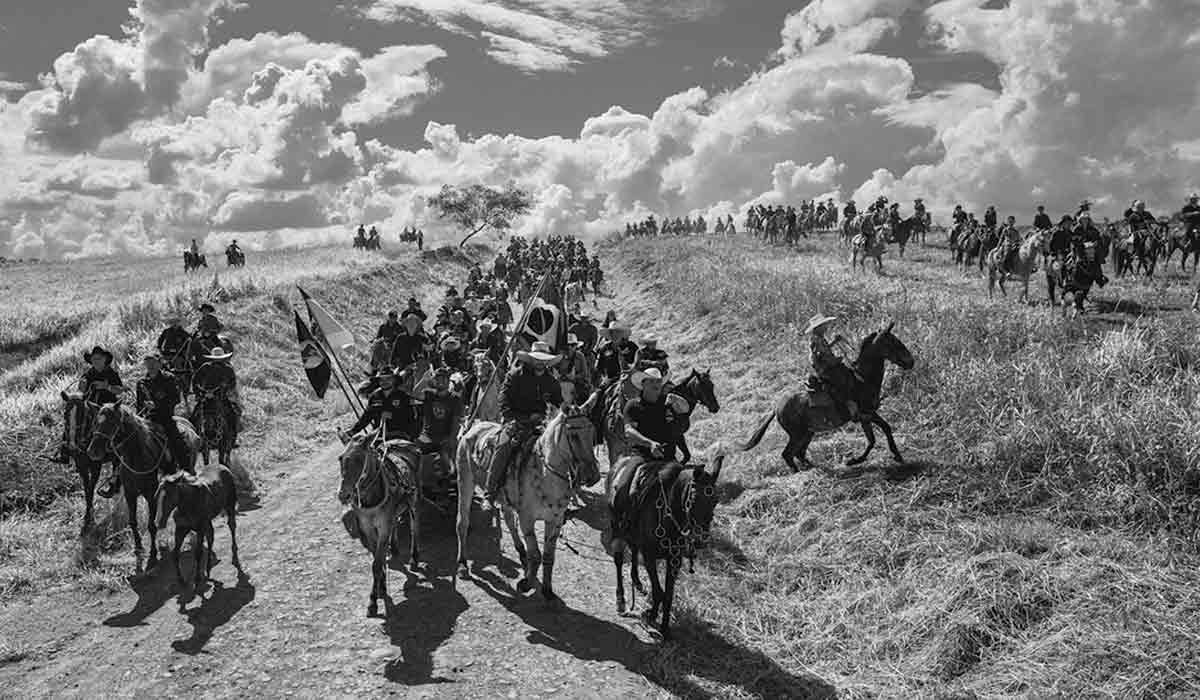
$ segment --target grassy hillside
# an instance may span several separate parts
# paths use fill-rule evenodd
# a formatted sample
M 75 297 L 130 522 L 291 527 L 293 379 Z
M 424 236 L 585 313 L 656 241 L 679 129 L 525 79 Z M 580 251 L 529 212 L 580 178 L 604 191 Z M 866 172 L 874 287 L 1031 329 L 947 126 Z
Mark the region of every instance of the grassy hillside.
M 888 371 L 883 409 L 911 466 L 894 469 L 882 444 L 864 475 L 839 480 L 816 471 L 790 476 L 779 455 L 786 438 L 776 425 L 756 451 L 731 460 L 719 520 L 720 544 L 682 585 L 692 627 L 713 623 L 724 634 L 771 655 L 788 671 L 817 673 L 855 697 L 1020 696 L 1176 698 L 1200 693 L 1194 650 L 1200 647 L 1195 501 L 1198 489 L 1197 378 L 1192 365 L 1200 352 L 1194 319 L 1172 311 L 1188 291 L 1184 280 L 1115 282 L 1099 294 L 1107 313 L 1090 321 L 1064 321 L 1047 309 L 987 300 L 982 280 L 949 267 L 943 251 L 915 252 L 907 263 L 888 256 L 886 274 L 850 273 L 842 250 L 825 241 L 788 253 L 750 241 L 706 238 L 611 243 L 602 254 L 639 283 L 615 302 L 636 329 L 658 332 L 678 365 L 712 367 L 723 409 L 717 417 L 698 411 L 693 446 L 717 439 L 745 439 L 784 391 L 798 387 L 807 371 L 807 346 L 798 333 L 817 310 L 841 317 L 846 336 L 859 337 L 890 320 L 918 360 L 912 372 Z M 815 440 L 810 458 L 834 466 L 865 444 L 857 427 Z
M 86 562 L 71 554 L 79 549 L 78 531 L 82 504 L 73 467 L 39 460 L 35 455 L 58 438 L 61 422 L 59 387 L 71 382 L 81 363 L 80 353 L 98 343 L 113 351 L 127 385 L 141 375 L 140 354 L 157 336 L 169 312 L 181 312 L 194 321 L 194 309 L 201 300 L 213 300 L 237 353 L 234 361 L 245 406 L 244 433 L 234 459 L 254 478 L 275 476 L 274 467 L 335 439 L 336 417 L 349 410 L 333 386 L 323 402 L 315 398 L 300 366 L 291 307 L 301 302 L 293 284 L 299 281 L 356 335 L 361 349 L 347 364 L 355 378 L 365 362 L 365 346 L 388 308 L 401 308 L 411 294 L 429 308 L 437 308 L 446 284 L 461 284 L 471 257 L 485 255 L 483 249 L 390 253 L 382 256 L 330 248 L 255 256 L 247 270 L 185 279 L 182 274 L 156 276 L 151 262 L 134 263 L 127 274 L 106 274 L 103 263 L 86 263 L 76 285 L 91 284 L 90 290 L 73 287 L 77 307 L 68 310 L 54 303 L 53 289 L 47 285 L 40 296 L 26 289 L 25 307 L 8 307 L 0 326 L 39 334 L 38 313 L 77 313 L 90 317 L 74 334 L 47 333 L 34 336 L 31 354 L 0 375 L 0 419 L 6 427 L 0 435 L 0 599 L 67 577 L 81 577 L 107 586 L 111 574 L 129 567 L 110 558 L 124 556 L 123 500 L 115 520 L 101 522 L 100 542 L 83 543 L 104 550 L 98 565 L 93 551 Z M 29 282 L 45 279 L 43 267 L 29 266 Z M 108 509 L 102 505 L 97 515 L 104 517 Z

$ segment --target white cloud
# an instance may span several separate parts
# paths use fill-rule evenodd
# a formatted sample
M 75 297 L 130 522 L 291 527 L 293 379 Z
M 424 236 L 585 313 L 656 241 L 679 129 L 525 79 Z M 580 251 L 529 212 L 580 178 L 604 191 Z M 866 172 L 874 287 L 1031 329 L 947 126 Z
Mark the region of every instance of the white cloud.
M 519 39 L 490 32 L 482 32 L 481 35 L 489 41 L 488 55 L 498 62 L 515 67 L 526 73 L 533 73 L 547 71 L 569 71 L 577 61 L 561 51 L 541 46 Z

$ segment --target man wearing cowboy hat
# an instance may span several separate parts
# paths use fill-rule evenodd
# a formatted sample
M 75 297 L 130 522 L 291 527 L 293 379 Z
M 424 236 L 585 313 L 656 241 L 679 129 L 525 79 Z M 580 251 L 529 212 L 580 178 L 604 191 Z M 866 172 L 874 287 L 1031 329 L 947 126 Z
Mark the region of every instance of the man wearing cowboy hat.
M 443 366 L 430 372 L 417 383 L 412 392 L 415 402 L 420 405 L 420 429 L 415 441 L 423 455 L 439 454 L 444 470 L 441 476 L 452 476 L 454 472 L 456 438 L 464 411 L 464 399 L 451 383 L 451 371 Z
M 811 318 L 805 332 L 810 335 L 810 364 L 812 373 L 809 378 L 808 385 L 810 393 L 827 395 L 844 422 L 858 418 L 859 411 L 857 403 L 853 397 L 853 376 L 850 370 L 841 359 L 833 352 L 832 345 L 845 340 L 838 334 L 830 341 L 824 334 L 826 328 L 838 319 L 834 317 L 817 314 Z
M 467 359 L 462 342 L 456 335 L 445 335 L 439 345 L 439 352 L 435 359 L 435 366 L 448 368 L 453 372 L 469 372 Z
M 1135 202 L 1132 212 L 1127 218 L 1131 231 L 1149 231 L 1153 229 L 1156 223 L 1155 217 L 1147 210 L 1144 202 L 1139 200 Z
M 339 435 L 344 442 L 348 442 L 352 437 L 369 426 L 385 430 L 386 439 L 413 439 L 417 431 L 417 427 L 411 397 L 404 384 L 411 381 L 411 369 L 399 370 L 392 367 L 384 367 L 377 374 L 378 387 L 369 395 L 364 411 L 355 424 Z
M 385 322 L 380 325 L 375 336 L 376 340 L 382 339 L 388 343 L 393 343 L 401 328 L 398 312 L 393 310 L 388 312 Z
M 155 346 L 158 353 L 169 361 L 178 356 L 185 351 L 191 339 L 191 335 L 183 328 L 181 317 L 177 314 L 173 314 L 167 317 L 168 326 L 160 334 Z
M 570 387 L 570 395 L 564 390 L 564 401 L 577 405 L 586 400 L 590 393 L 592 384 L 589 363 L 581 350 L 583 343 L 573 334 L 568 334 L 567 343 L 567 348 L 556 368 L 558 376 L 563 383 L 564 389 Z
M 634 363 L 634 371 L 645 371 L 651 368 L 657 368 L 665 378 L 669 375 L 668 353 L 658 348 L 658 337 L 653 334 L 648 334 L 642 337 L 642 346 L 636 353 Z
M 137 412 L 162 428 L 167 439 L 167 446 L 176 469 L 188 470 L 192 465 L 188 463 L 190 451 L 184 441 L 174 417 L 175 409 L 181 399 L 177 381 L 174 375 L 163 369 L 162 357 L 153 352 L 148 352 L 142 357 L 146 375 L 136 384 L 136 398 L 135 407 Z
M 113 354 L 100 346 L 95 346 L 90 352 L 84 351 L 83 356 L 84 361 L 88 366 L 77 382 L 77 391 L 88 401 L 99 404 L 116 403 L 119 394 L 124 390 L 121 378 L 113 366 Z M 58 448 L 53 455 L 46 458 L 50 461 L 63 464 L 69 463 L 72 440 L 76 437 L 71 434 L 72 422 L 64 415 L 62 438 Z
M 491 460 L 485 492 L 488 499 L 494 503 L 495 497 L 504 482 L 511 461 L 520 451 L 525 442 L 540 426 L 545 416 L 547 405 L 558 406 L 562 404 L 561 386 L 549 370 L 561 360 L 560 356 L 552 353 L 544 341 L 533 342 L 530 350 L 516 352 L 517 366 L 506 375 L 500 390 L 499 407 L 502 424 L 501 434 Z
M 644 490 L 649 479 L 664 462 L 675 462 L 677 433 L 675 414 L 667 403 L 667 395 L 663 388 L 663 376 L 657 368 L 651 368 L 643 372 L 635 373 L 633 380 L 638 394 L 627 401 L 623 409 L 624 435 L 633 453 L 637 465 L 635 470 L 622 465 L 613 483 L 613 538 L 624 539 L 632 523 L 633 510 L 638 494 Z
M 471 343 L 470 348 L 472 352 L 483 352 L 494 365 L 499 365 L 506 346 L 506 341 L 504 333 L 490 317 L 485 317 L 477 323 L 477 332 L 475 338 Z
M 218 345 L 203 356 L 204 363 L 199 366 L 193 378 L 193 389 L 198 399 L 202 389 L 215 389 L 224 400 L 229 412 L 227 418 L 233 433 L 233 447 L 237 447 L 237 438 L 240 433 L 242 410 L 235 373 L 230 363 L 233 353 Z M 201 407 L 197 400 L 196 411 Z M 195 419 L 193 423 L 200 424 Z
M 407 301 L 406 309 L 401 314 L 402 320 L 404 315 L 411 313 L 417 315 L 423 324 L 427 319 L 427 315 L 423 310 L 419 301 L 416 297 L 410 297 Z
M 393 341 L 390 360 L 392 366 L 404 369 L 421 360 L 429 358 L 432 353 L 434 342 L 425 331 L 422 324 L 422 317 L 410 308 L 404 311 L 401 317 L 401 327 Z
M 1051 218 L 1045 211 L 1044 205 L 1037 205 L 1036 209 L 1037 211 L 1033 221 L 1033 228 L 1040 231 L 1047 231 L 1053 228 L 1053 223 Z
M 581 341 L 584 354 L 590 358 L 594 357 L 598 337 L 598 333 L 592 318 L 588 314 L 578 312 L 578 307 L 568 327 L 568 333 L 573 334 Z
M 620 378 L 622 367 L 617 335 L 613 328 L 605 327 L 598 330 L 599 342 L 596 348 L 596 359 L 594 365 L 593 376 L 597 382 L 605 385 Z

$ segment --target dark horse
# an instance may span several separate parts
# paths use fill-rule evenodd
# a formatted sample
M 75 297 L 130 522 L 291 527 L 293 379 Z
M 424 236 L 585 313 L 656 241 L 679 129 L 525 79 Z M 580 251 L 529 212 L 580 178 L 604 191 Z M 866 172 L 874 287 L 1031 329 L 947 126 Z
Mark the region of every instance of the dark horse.
M 202 253 L 194 254 L 190 250 L 183 252 L 185 272 L 190 272 L 197 270 L 201 267 L 207 268 L 206 256 Z
M 596 398 L 591 416 L 597 430 L 596 439 L 605 443 L 610 464 L 609 479 L 618 460 L 630 452 L 624 436 L 623 411 L 626 402 L 637 394 L 630 383 L 630 374 L 626 373 L 617 380 L 601 387 L 594 392 Z M 719 411 L 719 405 L 709 371 L 693 370 L 682 383 L 664 388 L 669 400 L 671 396 L 676 396 L 687 405 L 686 413 L 676 413 L 677 445 L 683 453 L 685 464 L 691 456 L 686 443 L 685 434 L 690 427 L 690 417 L 698 405 L 704 405 L 713 415 Z
M 677 396 L 685 402 L 687 407 L 686 412 L 676 413 L 675 426 L 677 433 L 676 444 L 679 448 L 685 464 L 691 461 L 691 454 L 686 441 L 686 432 L 690 429 L 691 417 L 697 406 L 703 404 L 711 414 L 717 414 L 720 408 L 709 371 L 700 372 L 693 369 L 689 376 L 680 384 L 668 388 L 668 397 Z
M 853 376 L 851 396 L 857 403 L 860 413 L 859 420 L 868 442 L 865 452 L 847 462 L 852 465 L 865 461 L 875 444 L 874 424 L 883 431 L 893 456 L 897 462 L 904 462 L 893 439 L 892 427 L 878 415 L 885 363 L 889 361 L 907 370 L 915 366 L 914 358 L 905 345 L 892 333 L 894 322 L 881 331 L 867 335 L 861 342 L 858 357 L 850 366 Z M 738 448 L 745 452 L 757 446 L 775 418 L 784 429 L 790 438 L 781 456 L 793 471 L 800 471 L 794 459 L 799 458 L 805 470 L 812 467 L 805 454 L 814 434 L 835 430 L 848 422 L 839 409 L 829 401 L 815 405 L 815 396 L 804 390 L 784 396 L 773 413 L 766 416 L 748 442 Z
M 120 480 L 129 514 L 129 524 L 133 537 L 138 570 L 142 567 L 143 546 L 137 522 L 137 500 L 139 496 L 146 500 L 148 511 L 148 529 L 151 541 L 149 567 L 156 565 L 158 560 L 156 510 L 159 475 L 172 473 L 178 470 L 178 465 L 173 464 L 166 438 L 159 429 L 118 402 L 94 407 L 96 415 L 87 449 L 88 458 L 99 463 L 107 457 L 115 458 L 120 471 Z M 189 449 L 189 462 L 182 466 L 188 471 L 192 471 L 200 440 L 188 420 L 176 416 L 178 428 Z
M 189 533 L 196 532 L 197 536 L 193 550 L 194 570 L 194 581 L 197 586 L 209 578 L 212 569 L 214 532 L 212 521 L 218 514 L 225 513 L 231 542 L 232 564 L 241 573 L 236 534 L 237 490 L 233 475 L 224 465 L 204 466 L 196 476 L 180 471 L 162 478 L 157 492 L 158 528 L 165 529 L 168 517 L 174 512 L 175 522 L 173 555 L 178 579 L 182 582 L 184 578 L 180 569 L 180 550 L 183 542 Z
M 94 498 L 103 460 L 93 460 L 88 456 L 85 445 L 78 444 L 83 436 L 90 436 L 96 413 L 96 404 L 88 402 L 81 393 L 68 393 L 64 391 L 60 395 L 65 405 L 64 417 L 66 422 L 68 439 L 68 451 L 81 481 L 85 503 L 85 510 L 81 532 L 86 534 L 95 526 L 94 509 Z
M 684 557 L 693 557 L 696 550 L 707 546 L 717 496 L 716 487 L 724 458 L 719 447 L 710 472 L 704 465 L 684 467 L 676 463 L 668 463 L 660 469 L 655 480 L 635 504 L 628 533 L 613 533 L 612 553 L 617 575 L 617 604 L 619 613 L 626 608 L 623 576 L 626 548 L 631 554 L 631 578 L 635 590 L 643 590 L 637 574 L 638 553 L 642 556 L 651 585 L 651 604 L 642 617 L 651 626 L 661 612 L 661 621 L 658 628 L 663 640 L 670 639 L 670 614 L 675 592 L 675 585 Z M 660 584 L 657 564 L 660 559 L 666 561 L 665 586 Z M 635 465 L 637 458 L 628 458 L 623 464 Z M 611 516 L 614 503 L 610 495 L 609 504 Z
M 217 452 L 217 462 L 228 466 L 233 446 L 233 432 L 229 424 L 227 399 L 220 394 L 219 390 L 206 387 L 196 386 L 197 401 L 193 414 L 193 424 L 197 429 L 201 439 L 201 457 L 205 465 L 210 464 L 210 453 L 215 448 Z
M 1063 261 L 1055 257 L 1046 273 L 1052 302 L 1055 286 L 1062 289 L 1064 315 L 1068 309 L 1067 296 L 1071 296 L 1076 314 L 1084 314 L 1084 304 L 1093 285 L 1104 286 L 1108 281 L 1102 270 L 1102 259 L 1097 251 L 1098 244 L 1090 242 L 1075 246 L 1076 250 Z

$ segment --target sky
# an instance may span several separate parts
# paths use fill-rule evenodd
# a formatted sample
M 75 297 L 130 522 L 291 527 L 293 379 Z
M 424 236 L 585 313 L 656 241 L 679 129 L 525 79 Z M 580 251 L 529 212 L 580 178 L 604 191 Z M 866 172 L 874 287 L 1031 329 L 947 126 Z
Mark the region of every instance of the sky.
M 921 196 L 937 215 L 959 203 L 1029 218 L 1036 203 L 1064 212 L 1086 197 L 1104 211 L 1120 211 L 1137 197 L 1156 213 L 1176 209 L 1200 184 L 1200 0 L 222 0 L 4 0 L 0 13 L 0 256 L 62 258 L 175 254 L 193 238 L 215 251 L 234 238 L 250 249 L 343 240 L 358 223 L 376 224 L 386 237 L 415 224 L 435 241 L 455 234 L 425 203 L 444 184 L 518 184 L 534 193 L 536 206 L 516 227 L 522 235 L 602 235 L 646 216 L 743 215 L 749 205 L 831 198 L 863 204 L 882 194 L 906 204 Z

